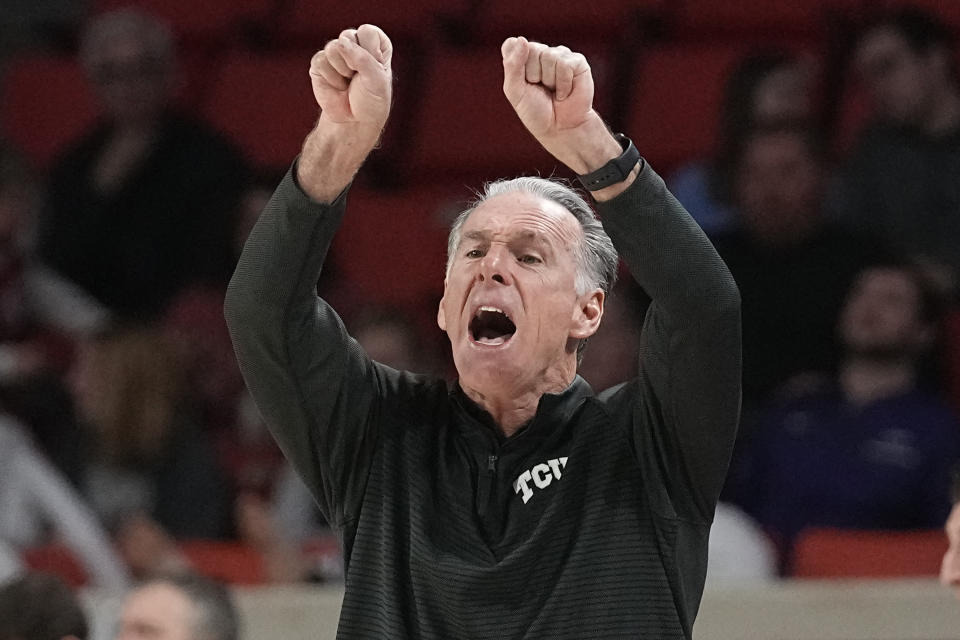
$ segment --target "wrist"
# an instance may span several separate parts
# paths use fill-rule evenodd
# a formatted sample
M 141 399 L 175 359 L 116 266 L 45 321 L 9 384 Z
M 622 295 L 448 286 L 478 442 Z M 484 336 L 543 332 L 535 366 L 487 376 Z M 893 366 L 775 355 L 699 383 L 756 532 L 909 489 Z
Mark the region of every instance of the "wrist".
M 336 123 L 325 121 L 322 116 L 305 140 L 297 167 L 297 180 L 303 190 L 316 202 L 332 202 L 352 180 L 371 151 L 377 146 L 383 127 L 352 123 Z
M 554 135 L 552 139 L 540 141 L 542 145 L 557 159 L 578 175 L 585 175 L 602 167 L 609 161 L 618 157 L 623 151 L 619 143 L 596 112 L 591 111 L 589 117 L 578 127 L 566 130 Z
M 615 134 L 614 136 L 621 148 L 621 154 L 616 158 L 609 161 L 603 166 L 597 170 L 588 174 L 577 176 L 583 187 L 591 192 L 595 200 L 606 200 L 616 196 L 632 183 L 639 173 L 643 162 L 638 150 L 629 138 L 622 134 Z

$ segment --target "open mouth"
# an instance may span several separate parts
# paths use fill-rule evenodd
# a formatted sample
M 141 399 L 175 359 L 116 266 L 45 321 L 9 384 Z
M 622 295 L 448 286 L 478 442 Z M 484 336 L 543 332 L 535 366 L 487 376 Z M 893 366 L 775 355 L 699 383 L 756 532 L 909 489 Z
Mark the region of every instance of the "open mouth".
M 501 309 L 489 306 L 481 306 L 470 321 L 469 330 L 474 341 L 480 344 L 495 346 L 504 344 L 516 333 L 516 325 Z

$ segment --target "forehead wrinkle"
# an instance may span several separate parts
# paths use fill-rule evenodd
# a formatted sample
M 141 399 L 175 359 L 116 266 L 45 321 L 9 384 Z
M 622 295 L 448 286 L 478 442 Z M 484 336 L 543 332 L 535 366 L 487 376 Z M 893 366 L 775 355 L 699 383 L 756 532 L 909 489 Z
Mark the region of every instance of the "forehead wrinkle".
M 546 207 L 537 205 L 532 207 L 528 205 L 514 211 L 479 209 L 469 217 L 465 226 L 476 225 L 484 225 L 479 228 L 465 229 L 461 236 L 466 239 L 488 241 L 496 237 L 503 237 L 505 242 L 530 241 L 543 245 L 556 245 L 560 247 L 567 247 L 582 239 L 582 229 L 573 214 L 557 204 L 556 208 L 550 207 L 551 201 L 542 201 L 549 203 Z

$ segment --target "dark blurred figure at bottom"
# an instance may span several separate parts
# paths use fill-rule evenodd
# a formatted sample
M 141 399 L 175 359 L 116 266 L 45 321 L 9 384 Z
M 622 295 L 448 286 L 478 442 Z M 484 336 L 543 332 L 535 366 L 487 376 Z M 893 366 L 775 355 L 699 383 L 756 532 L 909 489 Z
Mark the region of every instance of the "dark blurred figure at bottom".
M 0 586 L 0 640 L 88 640 L 88 623 L 79 602 L 66 584 L 56 577 L 40 573 L 29 573 Z

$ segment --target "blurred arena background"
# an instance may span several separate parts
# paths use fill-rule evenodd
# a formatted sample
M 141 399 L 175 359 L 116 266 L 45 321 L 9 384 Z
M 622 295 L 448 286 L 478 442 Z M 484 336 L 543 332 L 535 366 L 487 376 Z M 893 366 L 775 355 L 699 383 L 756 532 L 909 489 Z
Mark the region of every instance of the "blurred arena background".
M 233 586 L 251 639 L 333 638 L 343 576 L 337 542 L 268 435 L 243 388 L 222 320 L 223 291 L 241 242 L 317 116 L 307 74 L 311 54 L 343 29 L 367 22 L 381 26 L 394 42 L 395 105 L 384 138 L 351 188 L 349 213 L 319 286 L 372 357 L 397 367 L 450 376 L 445 340 L 433 321 L 443 285 L 447 225 L 485 180 L 527 173 L 570 177 L 522 128 L 501 93 L 500 42 L 514 34 L 584 52 L 597 80 L 596 108 L 615 131 L 625 131 L 719 247 L 745 295 L 744 424 L 714 534 L 708 588 L 694 634 L 700 638 L 946 639 L 960 637 L 960 606 L 936 580 L 949 542 L 942 528 L 951 507 L 950 475 L 960 456 L 960 307 L 960 85 L 956 76 L 959 0 L 589 0 L 347 0 L 4 0 L 0 16 L 0 570 L 5 578 L 30 569 L 54 573 L 85 595 L 98 638 L 109 638 L 122 593 L 134 582 L 164 571 L 195 571 Z M 611 300 L 602 331 L 590 344 L 581 374 L 598 389 L 630 377 L 644 293 L 625 283 Z M 882 15 L 907 16 L 903 33 L 876 19 Z M 869 42 L 871 29 L 886 29 L 894 40 Z

